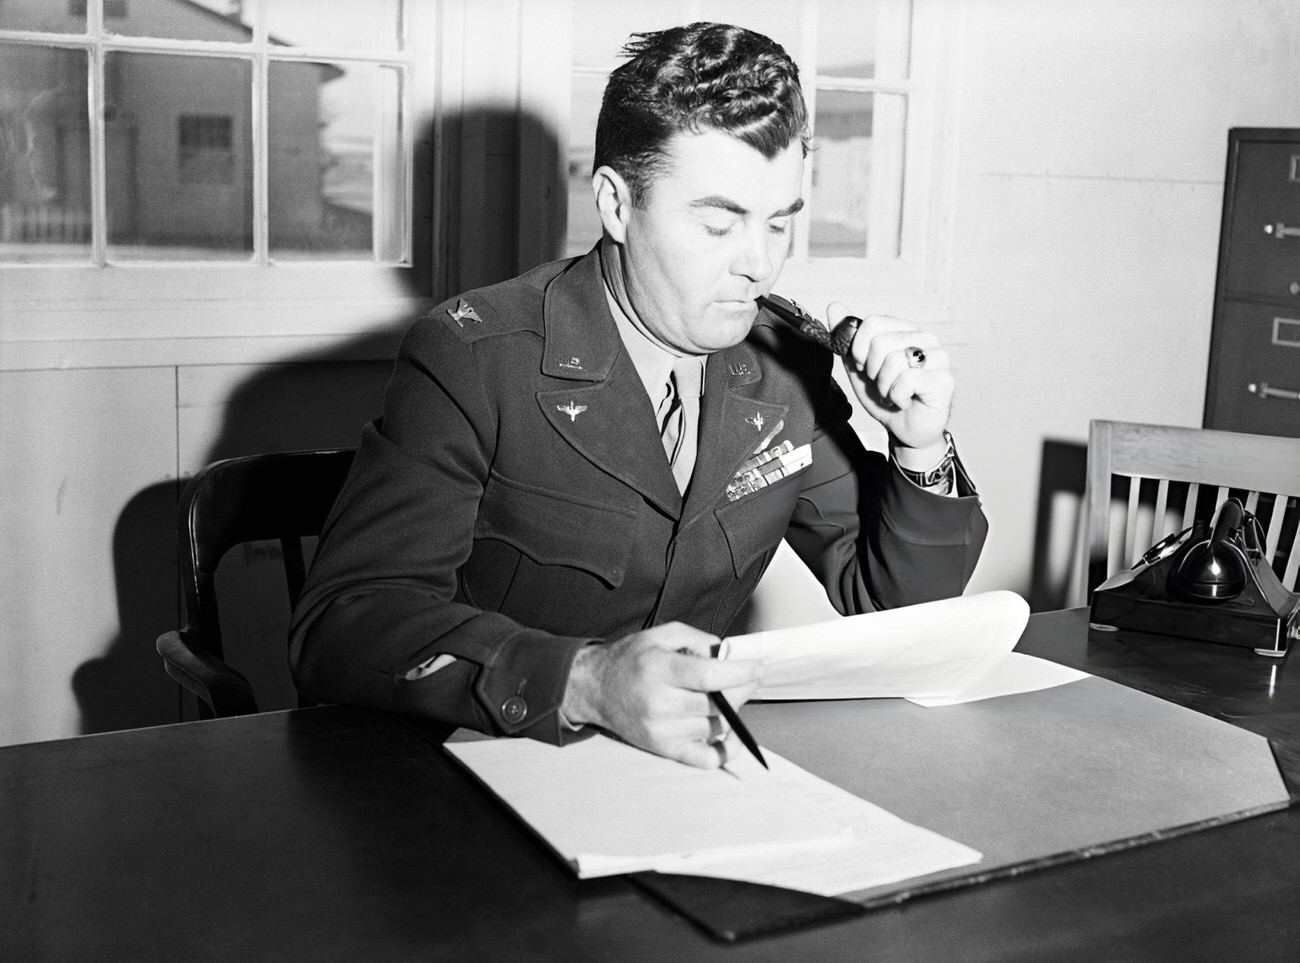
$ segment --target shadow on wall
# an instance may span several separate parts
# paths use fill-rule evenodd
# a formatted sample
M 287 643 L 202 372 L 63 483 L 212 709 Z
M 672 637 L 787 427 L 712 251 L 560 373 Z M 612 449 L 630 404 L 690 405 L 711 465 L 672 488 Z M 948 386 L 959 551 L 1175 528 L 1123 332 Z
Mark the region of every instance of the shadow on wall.
M 182 482 L 168 479 L 149 486 L 132 498 L 119 517 L 114 536 L 114 561 L 119 613 L 119 632 L 103 656 L 83 662 L 71 679 L 85 733 L 162 724 L 196 716 L 196 707 L 165 674 L 154 646 L 157 635 L 182 624 L 177 555 L 177 505 Z M 395 349 L 413 317 L 395 317 L 350 342 L 258 368 L 225 398 L 220 429 L 201 463 L 261 452 L 354 446 L 364 424 L 379 415 Z M 415 298 L 440 297 L 511 276 L 533 265 L 520 262 L 515 198 L 522 196 L 563 197 L 563 183 L 526 183 L 525 178 L 546 178 L 563 170 L 554 133 L 537 119 L 512 112 L 483 109 L 444 121 L 449 144 L 464 144 L 461 166 L 468 178 L 484 179 L 485 210 L 472 210 L 463 202 L 444 205 L 450 212 L 446 227 L 449 291 L 411 290 Z M 286 664 L 285 638 L 289 617 L 278 543 L 255 543 L 228 553 L 216 575 L 226 659 L 251 678 L 262 710 L 292 707 L 297 702 Z M 416 278 L 432 278 L 430 254 L 417 260 Z M 536 145 L 549 145 L 555 164 L 536 163 Z M 453 199 L 461 197 L 460 183 L 434 185 Z M 522 143 L 533 163 L 520 163 Z
M 81 732 L 88 733 L 154 725 L 176 718 L 176 695 L 169 687 L 157 685 L 154 677 L 162 667 L 148 639 L 158 634 L 156 627 L 176 618 L 177 580 L 175 546 L 175 510 L 178 488 L 175 480 L 150 485 L 132 497 L 119 516 L 113 537 L 113 556 L 119 624 L 117 638 L 103 656 L 81 664 L 71 680 L 81 712 Z

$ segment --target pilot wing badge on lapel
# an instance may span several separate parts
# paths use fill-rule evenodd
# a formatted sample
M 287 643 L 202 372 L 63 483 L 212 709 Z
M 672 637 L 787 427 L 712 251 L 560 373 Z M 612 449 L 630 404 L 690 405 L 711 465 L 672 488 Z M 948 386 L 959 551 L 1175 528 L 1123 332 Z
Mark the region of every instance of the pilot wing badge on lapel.
M 555 409 L 570 416 L 571 422 L 575 422 L 577 416 L 587 410 L 587 406 L 575 404 L 571 399 L 566 406 L 557 405 Z

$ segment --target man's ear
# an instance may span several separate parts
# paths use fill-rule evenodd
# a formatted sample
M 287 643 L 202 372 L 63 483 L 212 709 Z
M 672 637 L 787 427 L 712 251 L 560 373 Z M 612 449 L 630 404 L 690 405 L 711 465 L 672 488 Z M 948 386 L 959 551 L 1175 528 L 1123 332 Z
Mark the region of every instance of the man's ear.
M 621 176 L 609 166 L 601 166 L 593 173 L 592 184 L 596 206 L 605 232 L 617 243 L 621 244 L 625 242 L 627 225 L 632 204 L 630 188 Z

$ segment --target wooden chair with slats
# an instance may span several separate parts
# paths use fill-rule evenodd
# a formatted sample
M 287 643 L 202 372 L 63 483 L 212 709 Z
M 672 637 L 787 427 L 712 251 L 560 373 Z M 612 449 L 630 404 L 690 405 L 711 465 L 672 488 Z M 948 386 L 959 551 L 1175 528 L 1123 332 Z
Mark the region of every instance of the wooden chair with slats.
M 1074 604 L 1088 604 L 1093 589 L 1115 572 L 1132 566 L 1149 547 L 1166 535 L 1190 527 L 1196 519 L 1210 520 L 1216 507 L 1231 495 L 1239 498 L 1259 522 L 1265 534 L 1266 555 L 1284 585 L 1294 592 L 1300 582 L 1300 540 L 1296 533 L 1300 507 L 1300 439 L 1213 430 L 1096 420 L 1090 426 L 1087 479 L 1083 510 L 1084 556 Z
M 200 717 L 224 717 L 259 712 L 253 689 L 246 676 L 225 661 L 216 591 L 216 572 L 221 559 L 235 546 L 252 542 L 276 540 L 280 541 L 289 606 L 295 606 L 305 580 L 303 539 L 318 535 L 353 462 L 354 448 L 260 454 L 213 462 L 192 477 L 183 489 L 178 510 L 178 552 L 186 619 L 184 627 L 159 636 L 155 645 L 168 675 L 198 698 Z M 267 643 L 285 645 L 287 640 L 278 635 Z

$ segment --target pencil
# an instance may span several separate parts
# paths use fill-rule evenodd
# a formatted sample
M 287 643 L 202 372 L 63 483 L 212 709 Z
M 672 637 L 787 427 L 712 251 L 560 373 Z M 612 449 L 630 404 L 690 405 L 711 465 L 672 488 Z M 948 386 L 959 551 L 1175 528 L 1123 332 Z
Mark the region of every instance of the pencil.
M 756 741 L 736 712 L 720 691 L 709 692 L 710 699 L 744 745 L 765 769 L 769 768 Z

